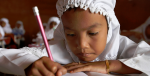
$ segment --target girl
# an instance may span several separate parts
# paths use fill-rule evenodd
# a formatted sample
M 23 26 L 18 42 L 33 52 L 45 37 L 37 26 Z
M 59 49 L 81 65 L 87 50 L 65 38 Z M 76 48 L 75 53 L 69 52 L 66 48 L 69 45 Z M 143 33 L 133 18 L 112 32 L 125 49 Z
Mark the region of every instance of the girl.
M 24 46 L 24 40 L 25 40 L 24 36 L 25 32 L 24 28 L 23 23 L 22 21 L 17 21 L 16 23 L 16 27 L 13 29 L 13 33 L 15 36 L 14 35 L 15 39 L 16 44 L 17 43 L 19 48 Z
M 141 73 L 145 74 L 150 75 L 150 69 L 149 71 L 150 65 L 149 66 L 150 60 L 150 46 L 144 42 L 139 42 L 141 43 L 137 44 L 130 40 L 126 37 L 120 35 L 119 33 L 120 29 L 120 25 L 115 15 L 114 10 L 115 5 L 116 1 L 114 0 L 58 0 L 57 5 L 57 10 L 62 23 L 59 25 L 55 31 L 54 36 L 54 40 L 55 41 L 51 42 L 50 48 L 54 59 L 54 62 L 47 57 L 43 57 L 43 56 L 47 56 L 47 52 L 46 54 L 44 49 L 40 52 L 41 49 L 31 48 L 25 48 L 18 50 L 13 50 L 15 52 L 9 53 L 7 52 L 12 51 L 12 50 L 11 50 L 1 49 L 0 56 L 1 64 L 4 64 L 3 65 L 2 70 L 0 67 L 0 71 L 7 73 L 10 73 L 23 75 L 24 71 L 22 70 L 25 69 L 26 76 L 48 76 L 46 75 L 53 76 L 60 76 L 66 74 L 67 71 L 74 73 L 84 71 L 89 71 L 101 73 L 108 73 L 113 72 L 123 74 L 141 74 Z M 11 69 L 15 67 L 16 68 L 15 72 L 13 69 Z M 68 64 L 64 66 L 60 64 Z M 9 63 L 9 67 L 7 67 L 7 65 Z M 9 69 L 11 71 L 6 71 Z M 76 63 L 71 63 L 74 62 Z
M 7 18 L 2 18 L 0 21 L 0 25 L 2 26 L 5 33 L 8 34 L 12 33 L 12 30 L 10 26 L 9 21 Z
M 48 40 L 51 41 L 49 40 L 53 40 L 54 36 L 53 37 L 54 32 L 58 25 L 59 25 L 60 21 L 58 17 L 51 17 L 50 19 L 49 17 L 48 24 L 48 30 L 45 32 Z
M 24 25 L 23 27 L 23 22 L 21 21 L 17 21 L 16 24 L 16 26 L 13 30 L 13 34 L 16 35 L 24 35 L 25 34 Z

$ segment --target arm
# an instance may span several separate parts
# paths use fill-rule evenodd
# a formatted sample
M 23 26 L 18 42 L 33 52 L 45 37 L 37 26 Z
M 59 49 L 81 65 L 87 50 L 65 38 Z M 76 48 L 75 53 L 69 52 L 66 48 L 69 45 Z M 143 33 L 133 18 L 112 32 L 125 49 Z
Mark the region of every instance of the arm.
M 107 72 L 106 66 L 106 62 L 104 61 L 97 61 L 99 62 L 94 62 L 82 63 L 78 64 L 80 63 L 71 63 L 64 66 L 66 69 L 67 67 L 67 69 L 70 73 L 74 73 L 84 71 L 95 72 L 102 73 L 106 74 Z M 109 60 L 109 72 L 111 72 L 121 74 L 140 74 L 143 73 L 135 69 L 129 67 L 124 64 L 118 60 Z
M 130 40 L 126 37 L 122 37 L 121 35 L 120 42 L 120 48 L 118 54 L 118 59 L 120 60 L 112 60 L 108 61 L 110 62 L 110 72 L 113 72 L 123 74 L 137 74 L 144 73 L 148 75 L 150 75 L 150 69 L 149 71 L 150 64 L 149 66 L 150 62 L 150 46 L 144 42 L 142 42 L 138 44 L 137 44 Z M 77 64 L 79 63 L 72 63 L 64 66 L 68 69 L 67 70 L 72 72 L 72 73 L 84 71 L 88 71 L 102 73 L 107 73 L 106 70 L 106 66 L 105 61 L 101 61 L 97 62 L 92 62 Z
M 117 60 L 111 60 L 109 61 L 110 65 L 110 72 L 112 72 L 120 74 L 141 74 L 142 72 L 127 66 L 128 65 L 123 64 L 121 61 Z

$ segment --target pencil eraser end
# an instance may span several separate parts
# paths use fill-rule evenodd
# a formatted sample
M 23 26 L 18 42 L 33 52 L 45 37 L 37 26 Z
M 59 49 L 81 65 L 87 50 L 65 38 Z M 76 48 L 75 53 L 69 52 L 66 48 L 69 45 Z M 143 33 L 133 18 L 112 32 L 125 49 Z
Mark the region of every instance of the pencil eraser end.
M 37 6 L 36 6 L 32 8 L 34 9 L 33 10 L 35 15 L 39 15 L 39 11 Z

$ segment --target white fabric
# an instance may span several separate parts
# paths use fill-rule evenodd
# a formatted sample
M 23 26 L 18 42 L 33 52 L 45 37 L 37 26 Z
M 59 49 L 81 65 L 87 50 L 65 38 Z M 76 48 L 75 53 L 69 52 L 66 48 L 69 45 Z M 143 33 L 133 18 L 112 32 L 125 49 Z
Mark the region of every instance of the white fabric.
M 32 63 L 40 58 L 44 56 L 48 56 L 47 51 L 46 53 L 46 49 L 41 48 L 43 47 L 35 48 L 31 48 L 25 47 L 21 49 L 6 49 L 0 48 L 0 72 L 3 72 L 4 73 L 18 75 L 25 76 L 24 69 L 26 68 Z M 60 42 L 54 41 L 49 44 L 51 44 L 50 47 L 54 61 L 59 63 L 62 64 L 67 64 L 73 62 L 73 61 L 68 52 L 63 50 L 67 49 L 65 47 L 65 46 L 64 42 Z M 14 69 L 15 67 L 15 71 Z
M 2 38 L 6 35 L 5 34 L 3 29 L 0 24 L 0 34 L 2 35 L 1 39 Z
M 37 43 L 38 44 L 43 43 L 43 41 L 42 36 L 40 30 L 37 34 L 37 35 L 36 39 L 33 39 L 32 41 Z M 44 28 L 45 34 L 49 29 L 48 28 L 48 24 L 47 23 L 43 23 L 43 26 L 46 26 L 45 30 Z
M 81 6 L 87 4 L 92 6 L 97 9 L 100 8 L 104 10 L 108 14 L 107 17 L 108 22 L 109 26 L 109 30 L 108 34 L 107 43 L 106 47 L 104 51 L 99 57 L 92 61 L 102 61 L 107 59 L 108 60 L 113 60 L 118 59 L 122 62 L 128 66 L 133 68 L 139 70 L 148 75 L 150 75 L 150 70 L 147 68 L 150 68 L 150 64 L 149 66 L 150 60 L 150 46 L 144 42 L 137 44 L 130 40 L 126 37 L 125 36 L 121 36 L 119 33 L 120 26 L 117 19 L 116 18 L 113 9 L 115 5 L 115 0 L 58 0 L 57 4 L 58 14 L 61 18 L 61 16 L 63 13 L 59 10 L 63 11 L 63 6 L 70 5 L 69 3 L 71 3 L 77 6 L 78 6 L 78 3 Z M 45 49 L 44 50 L 35 48 L 25 48 L 16 50 L 14 49 L 6 50 L 8 49 L 1 49 L 0 47 L 0 67 L 4 67 L 2 68 L 0 68 L 0 71 L 7 73 L 22 75 L 24 75 L 23 69 L 24 69 L 33 62 L 43 56 L 47 56 L 47 52 L 46 54 Z M 61 64 L 66 64 L 74 61 L 78 62 L 78 59 L 70 50 L 67 43 L 66 42 L 64 33 L 63 29 L 63 25 L 59 25 L 55 31 L 54 34 L 54 41 L 51 41 L 50 44 L 50 48 L 55 62 L 57 62 Z M 79 2 L 77 3 L 73 2 L 75 1 Z M 91 10 L 95 10 L 91 8 Z M 14 67 L 15 69 L 15 70 L 13 69 Z M 9 63 L 9 67 L 8 65 Z
M 5 28 L 4 26 L 3 29 L 6 34 L 7 33 L 12 33 L 12 30 L 10 26 L 9 21 L 7 18 L 2 18 L 0 21 L 4 21 L 6 24 Z
M 50 17 L 48 21 L 48 23 L 43 23 L 43 26 L 46 26 L 45 32 L 47 39 L 53 39 L 54 37 L 54 32 L 58 25 L 59 25 L 60 21 L 58 17 Z M 43 43 L 43 41 L 42 37 L 41 32 L 38 32 L 37 35 L 37 39 L 36 37 L 35 42 L 39 44 L 42 43 Z M 55 27 L 52 29 L 49 28 L 49 26 L 51 22 L 56 22 L 57 23 Z
M 48 29 L 49 27 L 51 22 L 56 22 L 57 23 L 55 27 L 52 28 L 55 29 L 56 29 L 60 22 L 59 18 L 57 17 L 50 17 L 47 24 L 48 24 Z
M 56 26 L 51 29 L 49 29 L 49 30 L 45 32 L 47 39 L 53 39 L 54 37 L 54 32 L 57 27 L 60 23 L 60 21 L 58 17 L 50 17 L 47 24 L 48 24 L 48 28 L 50 28 L 50 23 L 52 22 L 56 22 L 58 24 L 54 25 Z
M 23 24 L 23 22 L 21 21 L 17 21 L 16 24 L 16 26 L 13 30 L 13 31 L 15 34 L 24 35 L 25 34 L 25 30 Z M 20 27 L 18 29 L 17 24 L 20 24 Z
M 54 29 L 50 29 L 49 31 L 45 32 L 47 39 L 53 39 L 54 37 Z

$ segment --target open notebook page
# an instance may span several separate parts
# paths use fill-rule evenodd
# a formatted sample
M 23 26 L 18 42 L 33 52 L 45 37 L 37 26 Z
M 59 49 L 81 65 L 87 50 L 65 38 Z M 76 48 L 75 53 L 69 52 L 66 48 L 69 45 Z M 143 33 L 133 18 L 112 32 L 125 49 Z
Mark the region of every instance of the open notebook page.
M 101 73 L 89 72 L 90 73 L 78 72 L 78 73 L 73 73 L 72 75 L 71 73 L 68 73 L 62 76 L 116 76 L 116 75 L 101 74 Z M 118 75 L 117 76 L 118 76 Z
M 76 73 L 72 73 L 74 74 L 68 73 L 62 76 L 140 76 L 138 75 L 140 74 L 135 74 L 123 75 L 112 75 L 99 73 L 93 72 L 83 73 L 85 72 L 80 72 Z M 145 76 L 146 75 L 139 75 L 141 76 Z

